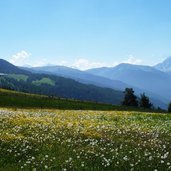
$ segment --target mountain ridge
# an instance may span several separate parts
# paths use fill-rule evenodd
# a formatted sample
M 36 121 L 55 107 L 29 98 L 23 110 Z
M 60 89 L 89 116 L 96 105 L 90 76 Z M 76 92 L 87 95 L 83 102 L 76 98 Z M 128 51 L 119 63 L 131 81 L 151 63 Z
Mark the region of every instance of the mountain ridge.
M 33 77 L 28 78 L 28 80 L 33 80 L 32 84 L 33 83 L 42 86 L 42 84 L 49 84 L 49 86 L 55 84 L 53 79 L 58 77 L 63 78 L 74 80 L 79 83 L 81 83 L 80 86 L 83 85 L 81 84 L 86 85 L 90 87 L 94 85 L 94 86 L 99 87 L 106 89 L 110 89 L 110 88 L 115 91 L 120 91 L 120 96 L 124 97 L 122 93 L 125 88 L 129 87 L 134 89 L 137 95 L 138 96 L 144 92 L 149 96 L 155 106 L 159 106 L 163 108 L 167 108 L 167 104 L 169 100 L 156 92 L 154 92 L 144 86 L 140 86 L 136 84 L 134 84 L 134 79 L 128 82 L 123 79 L 128 78 L 134 77 L 136 78 L 138 73 L 141 71 L 145 72 L 148 77 L 150 71 L 150 74 L 155 74 L 157 71 L 157 74 L 161 75 L 164 73 L 160 71 L 148 66 L 135 65 L 127 64 L 120 64 L 119 66 L 113 67 L 107 68 L 109 67 L 96 68 L 91 70 L 83 71 L 63 66 L 49 66 L 32 68 L 22 67 L 16 67 L 15 70 L 16 73 L 20 73 L 27 72 L 27 75 L 31 75 Z M 36 75 L 40 75 L 44 76 L 38 79 L 40 80 L 35 80 Z M 102 74 L 100 70 L 107 72 L 107 76 Z M 88 73 L 92 71 L 94 72 L 94 70 L 98 70 L 98 76 L 97 73 Z M 128 74 L 124 70 L 129 70 L 132 71 Z M 114 78 L 113 76 L 114 74 L 119 76 Z M 20 76 L 16 76 L 12 75 L 20 80 L 22 79 L 16 77 Z M 22 75 L 23 79 L 27 79 L 27 78 Z M 124 71 L 125 75 L 121 74 Z M 79 94 L 76 93 L 78 98 Z M 144 78 L 140 75 L 138 75 L 140 77 Z M 105 94 L 105 98 L 107 99 L 107 97 Z M 108 70 L 110 70 L 109 74 Z M 14 64 L 13 67 L 15 67 Z M 57 83 L 60 84 L 60 82 Z M 51 88 L 50 91 L 52 91 Z M 81 91 L 80 94 L 82 94 Z M 165 75 L 164 78 L 166 77 Z M 27 85 L 22 85 L 25 86 Z M 65 90 L 60 90 L 63 91 Z
M 110 77 L 107 78 L 103 75 L 94 75 L 93 77 L 93 74 L 86 71 L 82 71 L 75 69 L 63 66 L 42 66 L 44 67 L 27 68 L 25 68 L 31 72 L 36 72 L 41 73 L 52 74 L 69 78 L 73 79 L 79 82 L 87 84 L 91 84 L 108 88 L 112 88 L 112 89 L 124 91 L 124 89 L 128 87 L 132 87 L 135 91 L 138 96 L 144 92 L 149 96 L 155 106 L 158 106 L 158 104 L 162 104 L 161 106 L 166 109 L 167 105 L 163 105 L 165 104 L 169 101 L 165 99 L 163 101 L 162 97 L 145 89 L 141 87 L 141 89 L 134 85 L 125 83 L 122 79 L 122 81 L 118 79 L 108 78 Z M 142 68 L 145 70 L 150 70 L 152 69 L 148 67 Z M 120 64 L 118 67 L 123 65 L 128 67 L 130 65 L 124 64 Z M 102 67 L 102 69 L 107 70 L 108 70 L 108 67 Z
M 64 66 L 45 66 L 41 67 L 36 67 L 28 68 L 24 67 L 23 69 L 24 69 L 30 72 L 37 73 L 48 74 L 52 74 L 57 76 L 61 76 L 66 78 L 70 78 L 85 84 L 91 84 L 102 87 L 112 88 L 116 90 L 124 90 L 125 88 L 131 86 L 129 85 L 124 83 L 118 80 L 114 80 L 108 79 L 104 77 L 104 78 L 87 73 L 86 72 Z
M 139 88 L 145 90 L 143 91 L 147 91 L 151 92 L 160 97 L 162 97 L 162 101 L 163 100 L 168 103 L 170 101 L 171 93 L 171 77 L 166 73 L 149 66 L 136 65 L 130 64 L 120 64 L 116 66 L 108 68 L 98 68 L 87 70 L 87 72 L 92 74 L 105 77 L 111 79 L 116 79 L 121 81 L 125 83 Z
M 0 87 L 5 88 L 31 93 L 42 94 L 50 96 L 62 97 L 66 98 L 70 98 L 82 100 L 95 101 L 105 103 L 116 104 L 120 104 L 123 97 L 123 92 L 107 88 L 104 88 L 92 85 L 88 85 L 80 83 L 79 82 L 72 79 L 52 75 L 44 74 L 34 74 L 28 71 L 22 70 L 22 69 L 15 66 L 4 60 L 0 60 L 0 68 L 1 68 L 0 72 L 2 73 L 6 73 L 5 75 L 1 75 L 0 78 Z
M 171 56 L 165 59 L 165 60 L 160 63 L 159 63 L 153 67 L 164 72 L 166 72 L 170 73 L 171 71 Z
M 0 59 L 0 73 L 6 73 L 11 74 L 9 73 L 22 74 L 29 74 L 30 72 L 29 71 L 25 71 L 14 65 L 7 61 L 3 59 Z

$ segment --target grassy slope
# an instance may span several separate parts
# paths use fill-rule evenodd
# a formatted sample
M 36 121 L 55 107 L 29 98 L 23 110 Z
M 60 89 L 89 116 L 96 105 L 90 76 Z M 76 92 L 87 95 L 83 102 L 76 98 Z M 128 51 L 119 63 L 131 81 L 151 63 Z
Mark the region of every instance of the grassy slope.
M 34 84 L 40 86 L 38 85 L 45 84 L 49 84 L 47 85 L 55 86 L 55 82 L 49 78 L 42 78 L 41 80 L 37 80 L 32 82 Z
M 26 82 L 28 78 L 28 76 L 23 74 L 8 74 L 7 77 L 12 78 L 18 81 L 22 81 L 21 80 Z
M 109 104 L 99 103 L 84 101 L 68 99 L 60 98 L 54 98 L 43 95 L 31 94 L 8 90 L 4 89 L 0 89 L 0 107 L 4 107 L 21 108 L 40 108 L 55 109 L 74 110 L 81 110 L 79 109 L 86 110 L 105 110 L 109 111 L 110 110 L 129 111 L 136 111 L 163 112 L 163 111 L 144 110 L 137 108 L 128 107 L 113 105 Z
M 30 94 L 13 91 L 2 89 L 0 89 L 0 106 L 3 107 L 25 108 L 47 108 L 66 109 L 82 109 L 101 110 L 111 110 L 118 109 L 119 107 L 112 105 L 95 103 L 91 102 L 85 102 L 81 101 L 64 99 L 60 98 L 51 98 L 46 96 L 40 95 Z
M 55 85 L 55 82 L 49 78 L 42 78 L 42 79 L 34 81 L 32 83 L 39 86 L 39 85 L 43 84 L 47 84 L 53 86 Z M 18 81 L 25 81 L 26 82 L 29 76 L 22 74 L 9 74 L 5 76 L 8 76 L 6 77 L 12 78 Z

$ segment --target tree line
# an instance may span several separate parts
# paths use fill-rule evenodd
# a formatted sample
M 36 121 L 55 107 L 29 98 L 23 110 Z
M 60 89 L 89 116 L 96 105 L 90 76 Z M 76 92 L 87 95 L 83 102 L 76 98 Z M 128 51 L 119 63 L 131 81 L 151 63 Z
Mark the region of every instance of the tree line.
M 125 106 L 135 107 L 139 107 L 143 109 L 155 109 L 153 105 L 150 101 L 149 97 L 144 94 L 146 93 L 141 94 L 140 97 L 138 97 L 134 94 L 134 90 L 131 88 L 126 88 L 124 92 L 123 91 L 124 95 L 124 100 L 122 101 L 122 105 Z M 169 103 L 168 109 L 168 113 L 169 111 L 171 114 L 171 103 Z M 157 111 L 158 110 L 162 110 L 162 109 L 158 107 Z
M 134 93 L 134 90 L 131 88 L 126 88 L 124 92 L 124 100 L 122 101 L 122 105 L 124 106 L 139 107 L 145 109 L 151 109 L 153 106 L 151 102 L 150 101 L 149 97 L 144 94 L 146 93 L 141 94 L 139 99 Z

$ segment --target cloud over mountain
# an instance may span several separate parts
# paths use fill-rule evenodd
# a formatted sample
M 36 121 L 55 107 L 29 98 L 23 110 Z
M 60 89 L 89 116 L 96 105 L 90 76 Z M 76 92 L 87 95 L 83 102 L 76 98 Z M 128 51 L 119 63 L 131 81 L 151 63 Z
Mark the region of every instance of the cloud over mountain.
M 12 56 L 10 60 L 11 63 L 18 66 L 21 66 L 26 64 L 26 61 L 27 59 L 31 54 L 24 50 L 21 51 L 13 55 Z

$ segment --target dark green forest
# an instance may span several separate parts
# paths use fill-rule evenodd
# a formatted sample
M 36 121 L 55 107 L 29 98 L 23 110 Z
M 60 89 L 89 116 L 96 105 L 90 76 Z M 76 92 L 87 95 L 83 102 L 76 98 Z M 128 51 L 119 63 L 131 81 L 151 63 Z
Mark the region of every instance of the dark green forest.
M 46 95 L 50 97 L 58 97 L 65 98 L 82 100 L 113 104 L 120 104 L 122 99 L 123 99 L 123 94 L 122 92 L 107 88 L 103 88 L 97 87 L 93 85 L 85 85 L 71 79 L 66 79 L 66 78 L 49 75 L 43 74 L 32 74 L 30 73 L 26 75 L 12 74 L 6 74 L 5 76 L 1 76 L 0 79 L 0 88 L 3 88 L 17 91 L 30 93 Z

